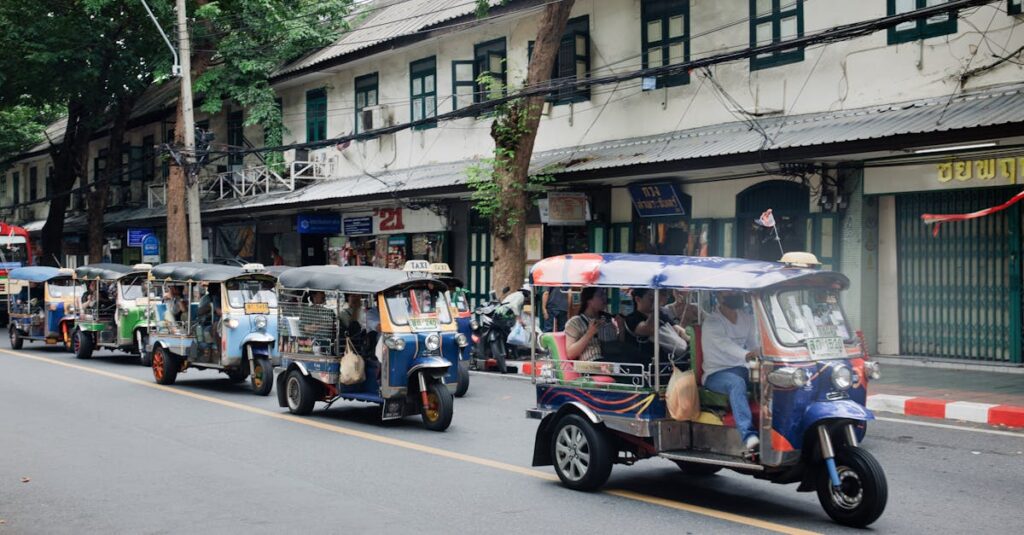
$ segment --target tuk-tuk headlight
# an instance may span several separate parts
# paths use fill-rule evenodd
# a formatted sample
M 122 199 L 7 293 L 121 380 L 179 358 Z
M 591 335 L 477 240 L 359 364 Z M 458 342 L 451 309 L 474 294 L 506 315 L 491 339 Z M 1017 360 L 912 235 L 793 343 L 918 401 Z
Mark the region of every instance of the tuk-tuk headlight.
M 57 305 L 55 304 L 50 304 L 49 306 L 49 310 L 52 311 L 56 311 L 57 309 Z
M 440 337 L 435 333 L 427 336 L 425 340 L 425 346 L 427 350 L 432 352 L 439 350 L 441 345 L 441 341 Z
M 808 383 L 809 378 L 805 369 L 801 368 L 784 367 L 774 370 L 768 374 L 768 380 L 773 386 L 781 388 L 799 388 L 804 386 Z
M 455 338 L 457 343 L 458 347 L 463 348 L 469 345 L 468 341 L 465 335 L 461 333 L 458 333 Z
M 474 332 L 475 331 L 479 329 L 479 324 L 476 319 L 472 319 L 470 323 L 471 328 Z
M 239 323 L 239 321 L 235 318 L 231 318 L 226 321 L 227 328 L 228 327 L 233 329 L 238 327 Z
M 257 329 L 262 329 L 266 328 L 267 324 L 267 318 L 261 315 L 254 318 L 254 323 Z
M 831 376 L 831 381 L 833 386 L 836 390 L 843 391 L 847 390 L 851 387 L 853 382 L 851 369 L 848 366 L 842 365 L 834 367 Z
M 864 370 L 866 375 L 872 380 L 877 380 L 881 378 L 880 371 L 880 366 L 878 362 L 872 361 L 866 361 L 864 364 Z
M 400 351 L 404 350 L 406 345 L 404 339 L 397 337 L 393 335 L 386 335 L 384 338 L 384 344 L 388 349 L 396 351 Z

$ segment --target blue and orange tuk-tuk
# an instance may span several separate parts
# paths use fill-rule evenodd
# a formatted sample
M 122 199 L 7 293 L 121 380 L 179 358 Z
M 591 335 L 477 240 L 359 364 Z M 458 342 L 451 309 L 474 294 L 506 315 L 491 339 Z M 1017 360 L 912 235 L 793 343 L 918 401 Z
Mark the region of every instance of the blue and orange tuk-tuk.
M 7 303 L 8 307 L 10 344 L 13 349 L 20 349 L 25 341 L 42 341 L 48 345 L 61 344 L 65 350 L 71 351 L 71 335 L 75 321 L 76 288 L 73 278 L 74 270 L 40 266 L 13 268 L 8 274 L 7 287 Z
M 532 359 L 542 367 L 541 377 L 535 377 L 537 404 L 526 416 L 542 420 L 535 436 L 534 466 L 552 465 L 563 484 L 576 490 L 593 490 L 605 484 L 614 463 L 630 464 L 641 459 L 659 457 L 671 460 L 687 473 L 708 475 L 725 468 L 777 483 L 800 483 L 798 491 L 816 491 L 821 505 L 832 519 L 844 525 L 868 526 L 882 514 L 887 500 L 887 483 L 880 463 L 860 445 L 866 423 L 874 415 L 864 406 L 869 378 L 877 378 L 877 364 L 866 360 L 853 329 L 849 326 L 838 295 L 850 285 L 845 275 L 780 263 L 721 258 L 614 254 L 579 254 L 547 258 L 532 266 L 531 275 L 533 286 L 647 289 L 654 292 L 653 325 L 662 325 L 661 296 L 673 291 L 684 306 L 695 306 L 698 311 L 689 346 L 689 358 L 669 363 L 662 361 L 661 329 L 654 329 L 650 361 L 609 362 L 569 360 L 565 333 L 544 334 L 542 342 L 551 352 L 547 360 Z M 701 337 L 701 321 L 718 308 L 717 298 L 728 299 L 724 292 L 744 297 L 758 347 L 749 353 L 749 402 L 760 444 L 749 448 L 736 429 L 728 397 L 699 386 L 700 415 L 683 422 L 670 418 L 666 398 L 672 367 L 692 368 L 701 386 L 703 349 L 709 347 Z
M 439 280 L 414 273 L 366 266 L 306 266 L 285 271 L 279 276 L 281 365 L 278 370 L 278 396 L 280 405 L 295 414 L 310 414 L 316 401 L 332 403 L 338 400 L 370 402 L 382 405 L 382 420 L 396 420 L 411 414 L 420 414 L 427 429 L 443 431 L 450 425 L 454 408 L 453 391 L 458 380 L 456 363 L 467 340 L 458 332 L 446 295 L 447 286 Z M 352 384 L 342 384 L 342 358 L 355 352 L 364 361 L 365 378 Z
M 248 264 L 242 267 L 188 262 L 160 264 L 149 272 L 149 291 L 154 297 L 149 300 L 147 311 L 150 328 L 147 349 L 152 353 L 151 360 L 154 378 L 158 384 L 173 384 L 178 374 L 190 368 L 220 370 L 233 381 L 241 382 L 249 377 L 255 395 L 268 395 L 273 387 L 273 359 L 277 358 L 277 309 L 276 278 L 266 272 L 261 264 Z
M 471 342 L 473 335 L 473 312 L 469 304 L 468 291 L 461 280 L 453 276 L 451 268 L 445 263 L 431 263 L 429 268 L 431 275 L 445 283 L 448 288 L 446 296 L 451 306 L 453 316 L 457 324 L 457 330 L 467 340 L 467 344 L 462 349 L 459 354 L 457 387 L 454 393 L 455 397 L 462 397 L 467 393 L 470 383 L 469 367 L 472 356 L 472 346 Z

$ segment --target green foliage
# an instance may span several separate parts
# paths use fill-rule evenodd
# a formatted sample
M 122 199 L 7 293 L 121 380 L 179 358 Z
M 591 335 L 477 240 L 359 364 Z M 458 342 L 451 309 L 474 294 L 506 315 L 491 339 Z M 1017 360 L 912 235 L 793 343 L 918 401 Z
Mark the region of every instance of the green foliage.
M 47 125 L 58 117 L 60 111 L 48 106 L 38 107 L 26 105 L 14 105 L 5 109 L 0 109 L 0 162 L 3 162 L 44 141 L 44 131 Z M 0 163 L 0 172 L 4 170 L 4 165 Z
M 480 163 L 467 168 L 467 184 L 472 192 L 473 209 L 483 216 L 491 219 L 493 233 L 497 236 L 508 236 L 521 223 L 519 214 L 510 208 L 505 196 L 511 192 L 524 192 L 532 202 L 547 192 L 547 186 L 555 180 L 553 174 L 556 169 L 544 169 L 540 173 L 529 176 L 525 185 L 510 180 L 504 186 L 497 180 L 496 170 L 508 171 L 514 152 L 508 149 L 496 148 L 494 158 L 481 159 Z

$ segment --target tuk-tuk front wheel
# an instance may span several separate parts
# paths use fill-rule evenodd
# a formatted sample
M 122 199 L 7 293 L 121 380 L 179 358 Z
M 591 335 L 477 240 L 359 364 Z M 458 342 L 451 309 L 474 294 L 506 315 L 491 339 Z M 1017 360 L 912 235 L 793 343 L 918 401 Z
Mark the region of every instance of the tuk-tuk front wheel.
M 93 338 L 91 334 L 80 330 L 75 330 L 74 350 L 76 358 L 81 359 L 89 359 L 92 355 L 94 343 Z
M 869 525 L 880 517 L 885 508 L 887 500 L 887 482 L 882 468 L 876 459 L 867 451 L 846 445 L 836 451 L 835 461 L 840 483 L 839 487 L 832 486 L 827 468 L 822 464 L 819 471 L 817 483 L 817 494 L 820 502 L 828 515 L 836 522 L 844 525 L 861 528 Z
M 169 385 L 174 383 L 179 369 L 179 365 L 175 356 L 162 347 L 158 347 L 154 348 L 152 362 L 152 368 L 155 380 L 158 384 Z
M 444 431 L 449 427 L 453 416 L 454 408 L 454 399 L 451 392 L 448 389 L 441 381 L 434 381 L 427 384 L 427 389 L 426 404 L 421 403 L 421 415 L 426 428 L 435 431 Z
M 290 412 L 297 415 L 307 415 L 312 412 L 317 396 L 317 388 L 313 385 L 311 380 L 305 376 L 297 369 L 293 369 L 288 373 L 285 385 L 285 397 L 287 402 L 287 406 Z
M 584 418 L 576 414 L 568 414 L 559 419 L 551 436 L 551 456 L 557 475 L 564 485 L 574 490 L 591 491 L 599 489 L 607 480 L 611 473 L 613 457 L 612 445 L 603 431 Z
M 23 346 L 23 340 L 17 328 L 13 322 L 10 322 L 8 326 L 9 331 L 10 343 L 11 348 L 16 350 L 20 350 Z
M 74 352 L 74 348 L 73 343 L 72 334 L 70 331 L 69 322 L 63 322 L 61 325 L 61 332 L 62 340 L 65 351 L 70 352 Z
M 271 392 L 273 385 L 273 368 L 268 358 L 257 358 L 253 360 L 253 366 L 251 376 L 251 382 L 254 393 L 261 396 L 267 396 Z
M 467 392 L 470 384 L 469 363 L 468 361 L 459 361 L 458 366 L 458 380 L 456 390 L 454 394 L 455 396 L 460 398 L 464 396 Z

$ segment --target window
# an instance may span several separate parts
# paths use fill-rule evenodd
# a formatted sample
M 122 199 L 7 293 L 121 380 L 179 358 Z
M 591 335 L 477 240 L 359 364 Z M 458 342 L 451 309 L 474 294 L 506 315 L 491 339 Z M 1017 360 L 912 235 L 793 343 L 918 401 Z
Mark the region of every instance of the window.
M 144 137 L 142 143 L 142 180 L 147 183 L 153 181 L 155 177 L 155 141 L 154 136 L 150 135 Z
M 475 102 L 476 80 L 474 75 L 476 62 L 473 60 L 454 60 L 452 63 L 452 92 L 453 110 L 458 110 L 466 107 Z
M 436 117 L 436 57 L 431 57 L 410 63 L 411 122 Z M 436 126 L 436 121 L 419 125 L 417 129 L 431 128 Z
M 309 142 L 321 141 L 327 138 L 327 96 L 324 88 L 307 91 L 306 96 L 306 141 Z
M 507 57 L 505 37 L 479 44 L 474 46 L 474 62 L 473 75 L 475 83 L 474 88 L 474 102 L 482 102 L 501 97 L 506 94 L 507 82 L 506 63 Z M 485 75 L 491 77 L 491 84 L 480 84 L 480 78 Z
M 1024 0 L 1008 0 L 1007 13 L 1013 15 L 1017 15 L 1022 14 L 1022 5 L 1024 5 Z
M 229 113 L 227 119 L 227 141 L 229 148 L 228 165 L 239 167 L 243 165 L 244 155 L 241 151 L 245 145 L 244 132 L 244 112 L 241 110 Z
M 0 205 L 6 205 L 8 179 L 6 174 L 2 174 L 4 175 L 0 175 Z
M 646 69 L 687 62 L 690 58 L 689 1 L 645 0 L 641 7 L 642 24 L 641 33 L 643 55 L 642 56 L 642 67 Z M 657 77 L 655 87 L 658 88 L 682 85 L 689 82 L 689 72 L 685 71 L 681 73 Z
M 803 0 L 750 0 L 750 43 L 752 47 L 781 42 L 803 36 Z M 759 55 L 751 58 L 750 70 L 755 70 L 798 62 L 804 59 L 804 47 L 798 47 Z
M 927 38 L 957 33 L 957 18 L 955 12 L 947 12 L 930 17 L 909 21 L 888 29 L 888 44 L 896 44 L 910 42 Z M 947 3 L 948 0 L 887 0 L 887 10 L 889 16 L 909 12 L 928 7 Z
M 51 193 L 51 185 L 55 178 L 54 175 L 54 166 L 48 166 L 47 171 L 46 177 L 44 183 L 43 191 L 44 197 L 49 197 Z
M 105 176 L 104 175 L 106 170 L 109 150 L 107 148 L 99 150 L 96 158 L 94 158 L 93 172 L 93 180 L 94 182 Z
M 38 172 L 37 167 L 30 167 L 29 170 L 29 200 L 37 200 L 38 196 Z
M 20 204 L 20 173 L 16 171 L 12 173 L 13 206 Z
M 589 46 L 590 42 L 589 31 L 589 20 L 587 16 L 582 16 L 568 21 L 567 28 L 560 41 L 559 49 L 550 78 L 565 82 L 574 79 L 583 79 L 589 76 L 590 64 Z M 557 104 L 563 104 L 589 100 L 590 94 L 589 87 L 567 85 L 552 93 L 547 96 L 547 101 Z M 531 41 L 528 44 L 528 54 L 531 58 L 535 42 Z
M 361 112 L 364 108 L 379 105 L 378 84 L 378 73 L 373 73 L 355 78 L 355 132 L 357 133 L 366 129 L 361 117 Z M 371 128 L 379 128 L 384 125 L 370 125 Z

